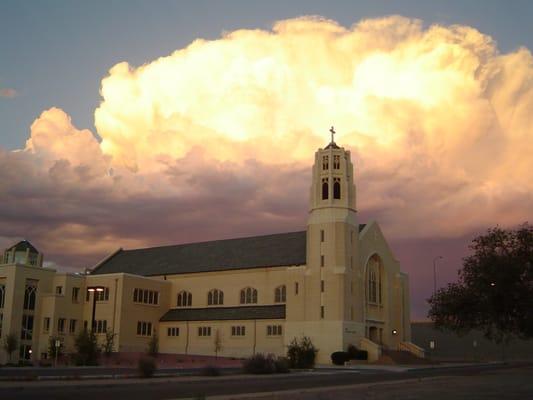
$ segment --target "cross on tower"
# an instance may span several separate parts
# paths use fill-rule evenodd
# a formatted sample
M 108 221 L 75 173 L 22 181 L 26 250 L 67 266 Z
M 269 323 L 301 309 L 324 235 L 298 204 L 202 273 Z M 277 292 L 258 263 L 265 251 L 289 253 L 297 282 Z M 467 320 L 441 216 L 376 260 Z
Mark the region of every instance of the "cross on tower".
M 334 143 L 334 134 L 336 133 L 333 126 L 332 126 L 329 131 L 330 131 L 331 135 L 331 143 Z

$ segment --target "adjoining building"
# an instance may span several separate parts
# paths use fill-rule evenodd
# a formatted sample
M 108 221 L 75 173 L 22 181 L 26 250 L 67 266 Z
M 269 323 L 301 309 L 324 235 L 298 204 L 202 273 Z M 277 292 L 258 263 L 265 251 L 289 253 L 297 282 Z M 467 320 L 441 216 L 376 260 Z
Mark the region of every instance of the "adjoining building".
M 244 357 L 259 352 L 283 355 L 292 339 L 308 335 L 319 350 L 318 363 L 329 363 L 331 352 L 347 349 L 350 344 L 368 350 L 370 359 L 378 359 L 382 348 L 398 349 L 420 353 L 421 349 L 411 343 L 408 276 L 402 272 L 377 223 L 358 224 L 356 208 L 356 196 L 350 152 L 336 145 L 332 139 L 328 146 L 315 152 L 307 228 L 303 231 L 234 239 L 129 250 L 119 249 L 97 264 L 89 274 L 69 274 L 42 267 L 42 255 L 26 240 L 6 250 L 0 270 L 0 340 L 8 333 L 16 333 L 20 344 L 19 358 L 34 359 L 46 358 L 50 337 L 60 339 L 66 352 L 72 351 L 75 334 L 91 325 L 102 341 L 106 331 L 116 333 L 115 350 L 121 352 L 145 351 L 150 338 L 156 333 L 159 338 L 159 351 L 165 353 L 215 355 L 215 340 L 219 343 L 218 356 Z M 0 354 L 0 362 L 5 361 L 5 354 Z

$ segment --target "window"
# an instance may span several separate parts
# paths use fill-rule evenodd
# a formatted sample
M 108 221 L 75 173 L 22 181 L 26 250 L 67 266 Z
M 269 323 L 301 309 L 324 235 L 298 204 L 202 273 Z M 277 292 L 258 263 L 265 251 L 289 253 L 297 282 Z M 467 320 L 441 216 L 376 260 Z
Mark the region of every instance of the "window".
M 177 307 L 188 307 L 192 306 L 192 295 L 190 292 L 184 291 L 180 291 L 182 292 L 178 293 L 177 300 Z
M 69 326 L 69 334 L 70 332 L 72 334 L 76 332 L 76 324 L 78 322 L 74 319 L 70 319 Z
M 282 335 L 282 326 L 280 325 L 268 325 L 267 328 L 267 336 L 278 336 Z
M 32 340 L 33 326 L 34 316 L 30 315 L 23 314 L 22 319 L 21 339 L 24 340 Z
M 212 289 L 208 294 L 208 300 L 207 298 L 208 305 L 223 305 L 224 303 L 224 296 L 223 291 L 216 289 Z
M 381 304 L 382 302 L 382 289 L 379 258 L 375 256 L 371 258 L 368 264 L 368 301 L 372 303 Z
M 50 329 L 50 317 L 45 317 L 43 321 L 43 332 L 48 333 Z
M 341 197 L 341 191 L 340 178 L 334 178 L 333 193 L 333 198 L 336 199 L 340 199 Z
M 211 336 L 211 327 L 198 327 L 198 336 L 202 337 L 206 337 Z
M 133 294 L 133 302 L 138 303 L 147 304 L 158 305 L 159 296 L 159 292 L 151 290 L 145 289 L 135 288 Z
M 281 285 L 275 289 L 275 297 L 274 302 L 277 303 L 285 303 L 286 301 L 286 287 L 285 285 Z
M 0 339 L 2 336 L 2 327 L 3 317 L 3 313 L 0 313 Z
M 334 155 L 333 168 L 337 170 L 340 169 L 340 155 Z
M 56 291 L 55 289 L 56 295 L 62 295 L 63 291 L 63 287 L 61 286 L 56 286 Z
M 325 240 L 325 234 L 324 230 L 320 230 L 320 242 L 324 242 Z
M 295 295 L 298 295 L 299 289 L 299 283 L 297 282 L 295 282 Z
M 320 311 L 320 318 L 323 319 L 325 315 L 325 310 L 324 306 L 321 306 Z
M 328 170 L 329 168 L 329 156 L 323 156 L 322 165 L 322 169 L 324 170 Z
M 168 327 L 167 330 L 167 336 L 179 336 L 179 327 Z
M 66 319 L 64 318 L 59 318 L 57 328 L 58 326 L 58 331 L 59 333 L 63 333 L 65 331 L 65 327 Z
M 93 329 L 95 333 L 106 333 L 107 331 L 107 320 L 95 320 Z
M 142 321 L 138 321 L 137 326 L 137 335 L 142 336 L 151 336 L 152 334 L 152 323 L 150 322 Z
M 80 288 L 78 287 L 73 287 L 72 290 L 72 302 L 74 303 L 78 303 L 79 297 Z
M 234 336 L 245 336 L 245 326 L 232 326 L 231 329 L 231 335 Z
M 90 295 L 91 293 L 88 289 L 86 292 L 86 302 L 89 302 L 90 298 Z
M 328 199 L 329 197 L 329 193 L 328 178 L 323 178 L 322 181 L 322 200 Z
M 323 267 L 325 266 L 325 256 L 323 255 L 321 255 L 320 266 Z
M 0 309 L 3 308 L 4 308 L 5 300 L 5 294 L 6 288 L 5 290 L 5 285 L 0 285 Z
M 324 280 L 321 280 L 321 292 L 324 292 L 325 291 L 325 287 Z
M 96 301 L 108 301 L 109 299 L 109 288 L 107 287 L 105 287 L 103 291 L 96 291 L 95 290 L 94 295 L 96 295 Z
M 36 286 L 33 284 L 27 284 L 25 289 L 24 304 L 24 310 L 34 310 L 35 308 L 36 296 Z
M 249 288 L 242 289 L 240 293 L 240 304 L 256 304 L 258 295 L 257 294 L 257 290 L 253 288 L 247 287 Z

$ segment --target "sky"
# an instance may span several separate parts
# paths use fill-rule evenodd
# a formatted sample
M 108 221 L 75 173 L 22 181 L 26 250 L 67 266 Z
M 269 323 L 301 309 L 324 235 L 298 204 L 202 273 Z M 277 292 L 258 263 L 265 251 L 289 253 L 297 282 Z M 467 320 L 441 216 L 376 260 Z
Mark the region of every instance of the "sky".
M 462 1 L 438 2 L 416 1 L 271 1 L 267 2 L 235 1 L 92 1 L 0 2 L 0 248 L 26 237 L 44 252 L 47 261 L 69 271 L 90 267 L 116 247 L 133 248 L 305 229 L 313 151 L 327 143 L 329 126 L 336 125 L 338 143 L 352 152 L 357 189 L 359 221 L 378 220 L 404 270 L 410 274 L 413 319 L 424 319 L 433 286 L 433 258 L 443 255 L 437 266 L 439 287 L 455 279 L 472 238 L 495 225 L 511 227 L 532 219 L 533 210 L 532 155 L 533 97 L 533 3 L 526 1 Z

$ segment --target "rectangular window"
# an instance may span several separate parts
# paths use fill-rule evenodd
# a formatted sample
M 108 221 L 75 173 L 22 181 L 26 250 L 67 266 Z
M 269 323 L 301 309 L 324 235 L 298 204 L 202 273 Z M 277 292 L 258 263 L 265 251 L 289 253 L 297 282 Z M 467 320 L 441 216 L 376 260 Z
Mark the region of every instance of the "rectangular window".
M 72 302 L 74 303 L 78 303 L 79 299 L 79 294 L 80 288 L 78 287 L 73 287 L 72 290 Z
M 137 326 L 137 335 L 144 336 L 151 336 L 152 334 L 152 323 L 150 322 L 142 321 L 138 321 Z
M 86 320 L 84 320 L 84 330 L 86 331 L 88 328 L 88 321 Z
M 268 325 L 267 328 L 267 336 L 278 336 L 282 335 L 282 326 L 280 325 Z
M 321 292 L 324 292 L 325 291 L 325 287 L 324 280 L 321 280 Z
M 107 320 L 96 320 L 94 329 L 95 333 L 106 333 L 107 329 Z
M 90 296 L 91 292 L 87 290 L 86 293 L 86 302 L 89 302 L 90 298 Z
M 231 332 L 232 336 L 245 336 L 245 326 L 232 326 L 231 328 Z
M 133 302 L 137 303 L 148 304 L 158 305 L 159 303 L 159 292 L 151 290 L 145 289 L 135 288 L 133 294 Z
M 321 306 L 320 311 L 320 317 L 322 320 L 325 316 L 325 311 L 324 306 Z
M 5 290 L 5 285 L 0 285 L 0 309 L 4 308 L 5 300 L 5 294 L 6 288 Z
M 179 336 L 179 327 L 168 327 L 167 330 L 167 336 Z
M 66 319 L 64 318 L 59 318 L 58 321 L 58 331 L 59 333 L 63 333 L 65 331 L 65 327 Z
M 2 336 L 2 327 L 3 319 L 3 315 L 4 314 L 0 313 L 0 339 Z
M 299 283 L 297 282 L 295 282 L 295 295 L 298 295 L 299 291 Z
M 70 319 L 69 326 L 69 333 L 74 334 L 76 331 L 76 325 L 77 321 L 74 319 Z
M 50 329 L 50 317 L 45 317 L 43 321 L 43 332 L 48 333 Z
M 105 287 L 103 291 L 97 291 L 93 293 L 96 295 L 96 301 L 108 301 L 109 299 L 109 288 L 107 287 Z
M 61 286 L 56 286 L 56 295 L 62 295 L 63 289 L 63 287 Z
M 334 169 L 340 169 L 340 155 L 334 155 Z
M 325 241 L 325 234 L 324 230 L 320 230 L 320 241 L 323 242 Z
M 211 336 L 211 327 L 198 327 L 198 336 L 203 337 Z
M 325 256 L 323 255 L 321 255 L 320 264 L 321 267 L 324 267 L 325 263 Z

